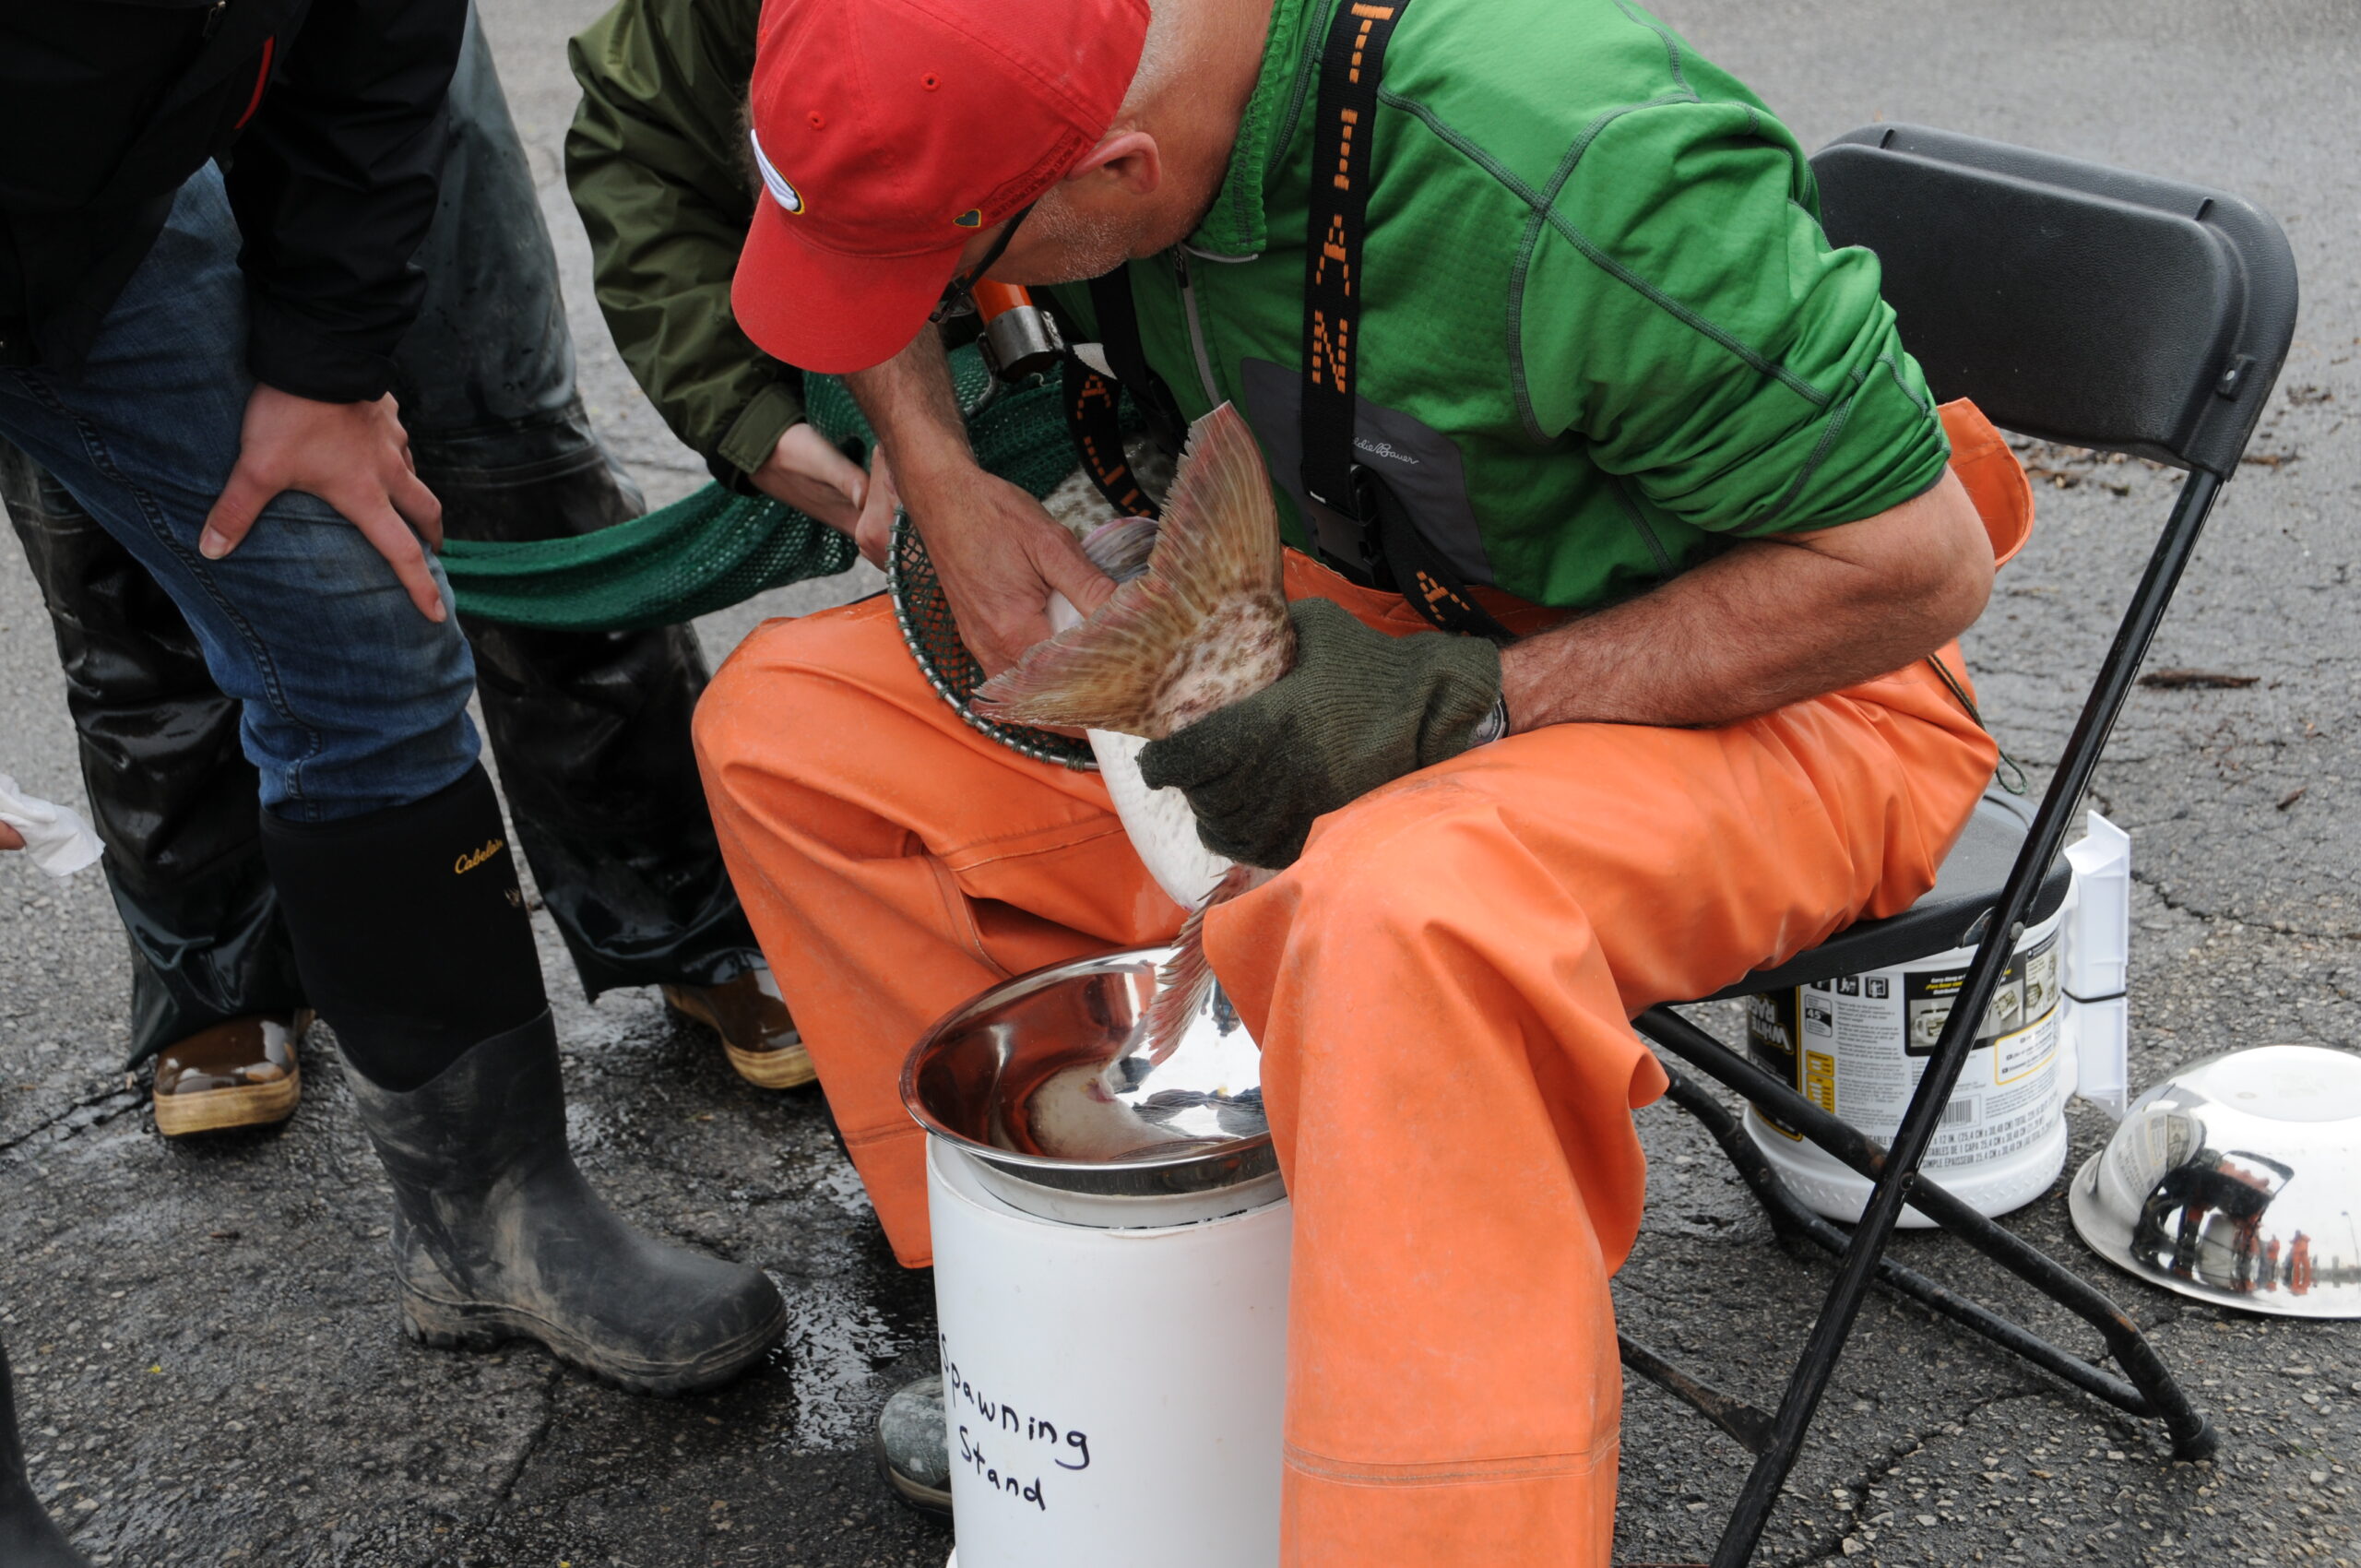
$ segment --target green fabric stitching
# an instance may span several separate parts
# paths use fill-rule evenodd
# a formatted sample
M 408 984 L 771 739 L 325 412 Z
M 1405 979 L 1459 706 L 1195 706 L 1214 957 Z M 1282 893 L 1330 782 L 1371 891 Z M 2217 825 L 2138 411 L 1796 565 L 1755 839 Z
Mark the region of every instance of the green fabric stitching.
M 1847 424 L 1863 386 L 1863 378 L 1859 372 L 1847 372 L 1852 383 L 1852 390 L 1836 408 L 1823 426 L 1821 437 L 1806 463 L 1763 517 L 1750 523 L 1740 531 L 1750 533 L 1771 527 L 1778 521 L 1813 475 Z
M 1319 65 L 1320 53 L 1335 6 L 1344 0 L 1330 0 L 1330 4 L 1313 6 L 1317 13 L 1317 26 L 1311 25 L 1315 18 L 1307 11 L 1302 34 L 1302 57 L 1287 112 L 1267 151 L 1264 172 L 1265 181 L 1277 172 L 1280 160 L 1286 156 Z
M 1686 81 L 1681 64 L 1681 54 L 1677 39 L 1657 21 L 1636 9 L 1625 0 L 1615 0 L 1617 6 L 1637 25 L 1656 32 L 1666 46 L 1670 72 L 1676 83 L 1693 99 L 1696 95 Z
M 1553 208 L 1548 215 L 1549 222 L 1589 260 L 1668 314 L 1738 357 L 1760 374 L 1774 378 L 1817 408 L 1828 408 L 1833 400 L 1831 395 L 1822 393 L 1782 364 L 1773 362 L 1726 331 L 1666 294 L 1614 259 Z
M 1521 237 L 1512 274 L 1508 300 L 1508 352 L 1513 391 L 1521 422 L 1536 442 L 1548 440 L 1532 406 L 1522 347 L 1521 315 L 1530 259 L 1544 222 L 1541 209 L 1535 208 Z M 1685 89 L 1680 94 L 1664 94 L 1650 100 L 1608 111 L 1593 119 L 1570 147 L 1550 182 L 1546 199 L 1552 207 L 1589 146 L 1609 123 L 1634 110 L 1683 101 L 1698 102 L 1695 93 Z
M 1783 365 L 1771 361 L 1723 328 L 1667 294 L 1606 253 L 1517 176 L 1422 104 L 1381 88 L 1379 101 L 1416 117 L 1446 144 L 1493 176 L 1502 185 L 1536 210 L 1589 261 L 1663 311 L 1736 356 L 1759 374 L 1776 380 L 1817 408 L 1828 408 L 1833 399 Z
M 1925 415 L 1937 418 L 1938 411 L 1931 399 L 1922 399 L 1902 375 L 1897 362 L 1889 350 L 1880 354 L 1876 362 L 1884 366 L 1891 377 L 1908 400 Z
M 1668 581 L 1676 573 L 1674 563 L 1656 534 L 1629 493 L 1623 476 L 1609 474 L 1608 478 L 1610 490 L 1620 509 L 1646 545 L 1656 564 L 1660 577 Z

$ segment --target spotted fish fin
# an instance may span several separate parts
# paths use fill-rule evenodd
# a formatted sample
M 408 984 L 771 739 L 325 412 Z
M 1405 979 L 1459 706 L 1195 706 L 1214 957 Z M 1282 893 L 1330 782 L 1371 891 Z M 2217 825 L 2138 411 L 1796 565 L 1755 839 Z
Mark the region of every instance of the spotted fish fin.
M 977 694 L 976 711 L 1009 722 L 1105 729 L 1157 738 L 1167 731 L 1159 700 L 1194 643 L 1221 630 L 1215 612 L 1226 605 L 1255 600 L 1276 607 L 1278 625 L 1285 627 L 1281 549 L 1275 511 L 1259 448 L 1242 417 L 1226 403 L 1197 421 L 1171 486 L 1145 574 L 1122 584 L 1088 620 L 1032 648 L 1018 664 L 986 682 Z
M 1273 873 L 1255 867 L 1233 864 L 1202 903 L 1188 915 L 1177 937 L 1172 954 L 1158 973 L 1158 992 L 1146 1016 L 1147 1063 L 1159 1063 L 1174 1051 L 1216 980 L 1202 943 L 1204 916 L 1212 909 L 1267 881 Z

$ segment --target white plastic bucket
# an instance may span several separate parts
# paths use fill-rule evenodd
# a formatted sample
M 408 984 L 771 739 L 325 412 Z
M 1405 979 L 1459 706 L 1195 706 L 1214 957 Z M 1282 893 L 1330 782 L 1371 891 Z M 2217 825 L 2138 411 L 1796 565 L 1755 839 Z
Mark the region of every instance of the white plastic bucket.
M 957 1550 L 953 1562 L 966 1568 L 1276 1568 L 1278 1554 L 1290 1206 L 1263 1187 L 1175 1194 L 1137 1217 L 1169 1222 L 1116 1228 L 1026 1214 L 1005 1182 L 987 1189 L 971 1157 L 938 1137 L 928 1138 L 928 1176 Z
M 2022 936 L 1921 1168 L 1953 1195 L 1987 1217 L 2010 1212 L 2039 1196 L 2060 1174 L 2069 1144 L 2062 1102 L 2071 1081 L 2059 1028 L 2061 909 Z M 1961 947 L 1909 964 L 1748 999 L 1749 1050 L 1755 1061 L 1818 1105 L 1872 1137 L 1889 1143 L 1901 1123 L 1974 952 Z M 1857 1220 L 1871 1191 L 1869 1180 L 1750 1107 L 1744 1123 L 1757 1148 L 1807 1205 L 1831 1219 Z M 1904 1208 L 1902 1226 L 1925 1229 L 1933 1223 L 1914 1208 Z

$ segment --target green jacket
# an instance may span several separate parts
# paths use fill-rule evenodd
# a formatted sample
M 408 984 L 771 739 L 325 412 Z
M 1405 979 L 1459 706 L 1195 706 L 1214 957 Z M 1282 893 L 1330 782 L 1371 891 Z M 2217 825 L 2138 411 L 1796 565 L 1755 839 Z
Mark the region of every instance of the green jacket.
M 1383 61 L 1361 280 L 1356 446 L 1465 576 L 1550 606 L 1587 607 L 1631 596 L 1740 538 L 1828 526 L 1869 517 L 1917 494 L 1940 479 L 1949 448 L 1917 366 L 1901 348 L 1870 253 L 1829 248 L 1804 150 L 1752 95 L 1628 0 L 1410 0 Z M 1225 181 L 1206 219 L 1178 252 L 1129 267 L 1145 352 L 1192 419 L 1227 399 L 1244 411 L 1269 456 L 1291 540 L 1348 525 L 1303 502 L 1297 467 L 1305 224 L 1317 66 L 1332 0 L 1277 0 L 1264 60 Z M 1063 307 L 1087 317 L 1086 293 L 1064 289 Z
M 742 491 L 744 473 L 759 467 L 803 410 L 800 372 L 765 355 L 738 327 L 730 303 L 730 284 L 754 207 L 754 179 L 746 148 L 742 114 L 753 64 L 760 0 L 620 0 L 614 8 L 569 43 L 569 60 L 584 96 L 565 141 L 567 181 L 591 242 L 596 297 L 628 369 L 678 437 L 706 458 L 718 479 Z
M 1751 94 L 1627 0 L 1411 0 L 1385 58 L 1365 255 L 1358 445 L 1465 576 L 1545 604 L 1583 608 L 1630 596 L 1712 554 L 1726 539 L 1828 526 L 1879 513 L 1934 483 L 1949 450 L 1917 366 L 1901 348 L 1870 254 L 1828 247 L 1802 148 Z M 759 465 L 801 410 L 798 373 L 761 353 L 736 327 L 727 291 L 753 199 L 739 118 L 752 64 L 758 0 L 623 0 L 570 49 L 586 96 L 566 145 L 569 179 L 593 244 L 599 300 L 627 364 L 674 430 L 724 477 Z M 1300 500 L 1296 432 L 1304 234 L 1316 68 L 1332 0 L 1276 0 L 1262 72 L 1214 208 L 1180 250 L 1129 267 L 1146 356 L 1193 419 L 1222 399 L 1237 402 L 1266 447 L 1291 540 L 1345 525 Z M 1088 335 L 1086 293 L 1052 291 Z

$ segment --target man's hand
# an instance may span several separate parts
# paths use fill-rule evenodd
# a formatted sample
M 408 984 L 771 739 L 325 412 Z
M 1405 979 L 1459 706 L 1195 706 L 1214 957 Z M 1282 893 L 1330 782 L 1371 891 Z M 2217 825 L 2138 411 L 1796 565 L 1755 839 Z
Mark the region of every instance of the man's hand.
M 1310 598 L 1288 605 L 1297 638 L 1297 662 L 1277 683 L 1141 750 L 1142 778 L 1152 787 L 1178 787 L 1188 796 L 1206 848 L 1245 864 L 1278 870 L 1298 859 L 1313 821 L 1403 776 L 1453 757 L 1472 746 L 1501 695 L 1501 656 L 1484 638 L 1426 632 L 1396 638 L 1365 625 L 1332 600 Z
M 256 385 L 244 411 L 239 457 L 223 492 L 207 516 L 197 547 L 208 560 L 225 557 L 243 540 L 262 509 L 284 491 L 302 491 L 326 502 L 358 528 L 393 568 L 419 610 L 429 621 L 443 622 L 447 614 L 425 555 L 442 543 L 440 503 L 414 473 L 407 437 L 391 394 L 367 403 L 331 403 L 304 398 L 266 385 Z
M 1028 493 L 969 462 L 961 469 L 933 470 L 922 484 L 904 465 L 898 483 L 966 644 L 989 676 L 1016 663 L 1027 649 L 1053 635 L 1046 614 L 1049 593 L 1059 591 L 1086 618 L 1113 591 L 1114 584 L 1089 563 L 1071 531 L 1056 522 Z
M 11 826 L 4 823 L 0 823 L 0 852 L 21 850 L 25 848 L 25 842 L 20 834 Z
M 862 557 L 880 571 L 886 568 L 895 517 L 902 503 L 884 447 L 873 448 L 864 503 L 850 532 Z
M 848 386 L 872 424 L 892 469 L 884 485 L 872 474 L 870 514 L 856 529 L 856 540 L 877 528 L 877 513 L 891 526 L 892 496 L 879 507 L 879 489 L 897 490 L 925 544 L 966 645 L 989 675 L 1015 663 L 1027 648 L 1051 636 L 1045 609 L 1050 592 L 1060 591 L 1086 616 L 1097 609 L 1114 587 L 1084 555 L 1077 541 L 1026 492 L 981 469 L 968 446 L 939 338 L 928 329 L 896 359 L 848 378 Z
M 854 533 L 869 490 L 869 477 L 807 422 L 799 422 L 782 434 L 769 457 L 747 479 L 764 493 L 845 533 Z

